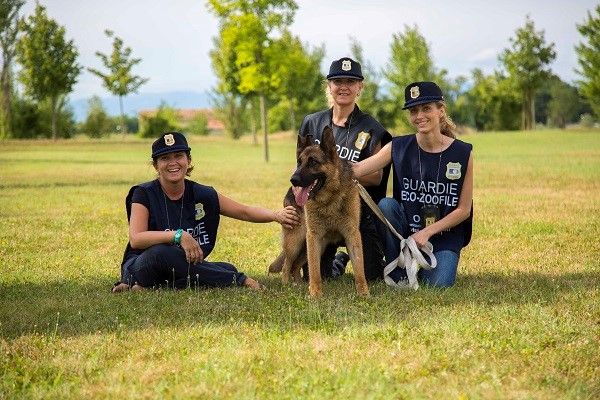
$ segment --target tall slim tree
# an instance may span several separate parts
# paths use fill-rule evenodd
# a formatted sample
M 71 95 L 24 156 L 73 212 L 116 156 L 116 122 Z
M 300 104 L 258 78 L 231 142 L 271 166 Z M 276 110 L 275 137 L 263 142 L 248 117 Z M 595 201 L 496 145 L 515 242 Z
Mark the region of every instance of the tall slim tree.
M 522 129 L 527 130 L 533 129 L 535 122 L 535 92 L 550 75 L 550 70 L 547 66 L 557 57 L 554 48 L 554 43 L 546 44 L 543 31 L 536 31 L 534 23 L 528 15 L 524 27 L 516 29 L 516 37 L 510 38 L 511 48 L 504 49 L 499 58 L 508 73 L 510 79 L 514 81 L 521 93 L 522 101 L 521 124 Z
M 264 155 L 265 161 L 269 162 L 268 135 L 268 117 L 267 100 L 270 94 L 275 91 L 280 80 L 277 79 L 274 66 L 268 56 L 268 50 L 274 39 L 274 35 L 281 32 L 291 24 L 297 6 L 294 0 L 208 0 L 208 8 L 219 18 L 221 27 L 220 34 L 224 41 L 230 43 L 233 57 L 229 60 L 235 64 L 229 68 L 240 78 L 237 90 L 242 94 L 258 96 L 264 140 Z
M 22 67 L 19 77 L 25 88 L 26 93 L 39 102 L 48 101 L 51 110 L 52 120 L 52 136 L 54 140 L 58 137 L 58 117 L 65 103 L 65 98 L 75 84 L 82 67 L 77 62 L 78 52 L 72 40 L 66 41 L 65 36 L 65 29 L 47 15 L 45 7 L 38 3 L 33 14 L 19 23 L 23 34 L 17 43 L 17 58 Z
M 581 68 L 575 71 L 583 78 L 579 82 L 580 91 L 588 101 L 596 117 L 600 120 L 600 4 L 596 6 L 594 15 L 588 11 L 587 20 L 583 23 L 577 25 L 577 29 L 584 38 L 587 43 L 581 41 L 575 48 L 578 57 L 578 62 Z
M 101 60 L 104 66 L 109 71 L 105 73 L 93 68 L 88 68 L 88 71 L 101 78 L 103 82 L 103 86 L 114 95 L 118 96 L 120 108 L 122 132 L 126 134 L 127 130 L 123 105 L 123 97 L 131 93 L 136 93 L 140 86 L 146 83 L 149 79 L 134 75 L 131 70 L 136 65 L 141 62 L 141 58 L 131 58 L 132 49 L 129 47 L 125 47 L 122 39 L 116 36 L 109 30 L 104 30 L 108 38 L 113 38 L 113 52 L 109 55 L 104 54 L 99 51 L 95 53 Z
M 268 56 L 273 69 L 273 75 L 277 80 L 276 84 L 277 90 L 275 94 L 279 102 L 284 102 L 288 105 L 289 119 L 289 129 L 293 131 L 298 129 L 302 112 L 307 112 L 307 106 L 317 99 L 323 99 L 323 76 L 320 71 L 320 64 L 324 56 L 324 47 L 318 47 L 311 51 L 309 47 L 301 42 L 299 38 L 293 35 L 286 29 L 279 39 L 274 40 L 268 51 Z
M 11 100 L 12 92 L 12 62 L 15 55 L 18 30 L 19 11 L 25 2 L 24 0 L 0 0 L 0 49 L 2 53 L 2 61 L 0 75 L 0 88 L 1 92 L 0 113 L 1 124 L 0 127 L 0 137 L 7 137 L 11 135 L 12 131 L 12 104 Z

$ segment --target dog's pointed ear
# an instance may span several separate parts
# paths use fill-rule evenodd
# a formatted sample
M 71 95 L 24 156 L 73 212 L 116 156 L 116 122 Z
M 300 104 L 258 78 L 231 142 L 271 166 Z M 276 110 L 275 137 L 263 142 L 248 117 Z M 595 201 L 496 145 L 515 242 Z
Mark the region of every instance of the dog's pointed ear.
M 320 146 L 324 152 L 331 160 L 335 160 L 337 157 L 336 144 L 334 139 L 333 132 L 330 126 L 326 126 L 323 131 L 321 138 Z
M 313 144 L 313 135 L 309 134 L 303 135 L 299 134 L 297 140 L 297 158 L 298 158 L 304 149 L 309 146 Z

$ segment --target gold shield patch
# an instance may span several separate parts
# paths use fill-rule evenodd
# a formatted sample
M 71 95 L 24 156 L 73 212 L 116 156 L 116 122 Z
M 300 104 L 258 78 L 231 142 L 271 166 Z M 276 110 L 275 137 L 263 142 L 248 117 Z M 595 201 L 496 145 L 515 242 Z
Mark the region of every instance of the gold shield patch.
M 450 162 L 447 165 L 446 174 L 446 178 L 452 180 L 460 179 L 462 175 L 461 172 L 461 164 L 457 162 L 456 163 Z
M 357 139 L 354 144 L 357 149 L 362 150 L 366 145 L 371 136 L 368 132 L 362 132 L 358 133 Z
M 164 136 L 164 140 L 166 145 L 168 146 L 172 146 L 175 142 L 174 136 L 172 134 L 168 134 Z
M 202 203 L 196 203 L 195 206 L 195 220 L 199 220 L 203 218 L 205 215 L 205 211 Z
M 410 95 L 412 99 L 418 98 L 420 95 L 420 91 L 418 86 L 414 86 L 410 88 Z

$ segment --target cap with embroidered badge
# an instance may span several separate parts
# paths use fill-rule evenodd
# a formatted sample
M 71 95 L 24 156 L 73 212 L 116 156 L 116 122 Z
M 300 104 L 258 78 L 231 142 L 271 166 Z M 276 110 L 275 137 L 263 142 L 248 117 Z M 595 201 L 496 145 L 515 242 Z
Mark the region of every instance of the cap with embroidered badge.
M 348 78 L 360 80 L 364 79 L 362 72 L 360 63 L 348 57 L 345 57 L 338 60 L 333 61 L 330 67 L 329 72 L 326 78 L 329 80 L 339 78 Z
M 167 132 L 153 142 L 152 147 L 152 153 L 151 157 L 155 158 L 161 155 L 176 152 L 184 151 L 186 152 L 191 150 L 184 135 L 179 132 Z
M 402 109 L 406 109 L 417 105 L 440 101 L 444 101 L 444 97 L 440 88 L 436 83 L 428 81 L 421 82 L 415 82 L 406 86 L 405 91 L 405 103 Z

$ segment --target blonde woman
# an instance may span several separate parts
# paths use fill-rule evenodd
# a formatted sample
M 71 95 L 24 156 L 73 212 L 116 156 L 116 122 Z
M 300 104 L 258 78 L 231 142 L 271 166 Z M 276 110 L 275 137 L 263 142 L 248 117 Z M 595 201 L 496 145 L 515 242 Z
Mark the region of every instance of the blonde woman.
M 363 77 L 360 63 L 348 57 L 332 61 L 327 78 L 327 95 L 331 108 L 310 114 L 304 117 L 299 133 L 302 136 L 311 135 L 316 143 L 320 142 L 324 128 L 328 126 L 332 129 L 338 155 L 342 159 L 352 163 L 357 162 L 377 153 L 383 145 L 391 140 L 391 135 L 379 122 L 370 115 L 360 110 L 356 102 L 363 88 Z M 384 261 L 381 240 L 378 235 L 373 215 L 363 202 L 360 227 L 363 246 L 365 273 L 367 280 L 374 280 L 383 278 Z M 336 253 L 337 245 L 330 245 L 324 251 L 321 261 L 321 276 L 328 278 L 334 278 L 344 273 L 345 267 L 349 259 L 348 255 L 342 252 Z M 380 168 L 360 178 L 360 182 L 364 185 L 375 202 L 386 196 L 387 182 L 390 168 Z
M 408 109 L 410 121 L 417 133 L 395 138 L 375 155 L 354 165 L 353 169 L 356 177 L 366 176 L 392 163 L 395 174 L 393 197 L 383 199 L 378 203 L 385 216 L 403 237 L 412 236 L 419 247 L 430 241 L 433 245 L 438 266 L 432 270 L 419 270 L 419 278 L 423 283 L 437 287 L 449 287 L 454 284 L 461 250 L 470 242 L 472 226 L 473 167 L 472 145 L 456 139 L 453 131 L 456 127 L 449 118 L 441 89 L 433 82 L 414 82 L 406 87 L 404 109 Z M 399 253 L 399 241 L 382 225 L 378 225 L 380 236 L 385 238 L 385 256 L 388 263 L 396 259 Z M 397 268 L 388 275 L 397 283 L 407 278 L 405 269 Z

